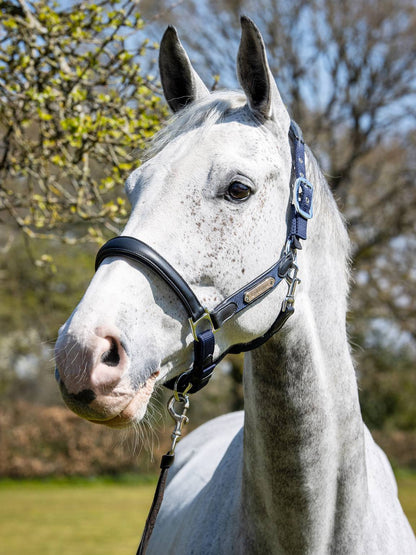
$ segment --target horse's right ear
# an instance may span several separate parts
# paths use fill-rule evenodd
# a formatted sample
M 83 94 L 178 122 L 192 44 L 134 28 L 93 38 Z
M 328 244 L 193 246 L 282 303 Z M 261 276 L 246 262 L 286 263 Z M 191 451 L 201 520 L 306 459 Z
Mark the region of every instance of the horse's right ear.
M 267 119 L 273 119 L 280 122 L 284 128 L 289 129 L 290 119 L 279 92 L 268 64 L 265 45 L 263 39 L 259 30 L 252 20 L 242 15 L 241 19 L 242 33 L 237 62 L 237 71 L 239 80 L 242 87 L 246 94 L 250 108 L 255 114 Z
M 160 75 L 165 98 L 173 112 L 176 112 L 195 100 L 202 98 L 209 95 L 209 91 L 193 68 L 189 59 L 178 37 L 176 30 L 173 26 L 169 26 L 164 34 L 160 45 L 159 62 Z

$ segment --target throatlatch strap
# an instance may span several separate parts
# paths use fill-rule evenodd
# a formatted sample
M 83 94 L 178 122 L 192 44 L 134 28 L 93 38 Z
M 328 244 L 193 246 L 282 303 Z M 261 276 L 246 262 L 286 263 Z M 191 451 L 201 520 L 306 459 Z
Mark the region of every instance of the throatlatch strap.
M 289 318 L 294 312 L 294 306 L 288 305 L 284 311 L 282 310 L 280 311 L 278 316 L 272 325 L 264 335 L 257 338 L 247 343 L 243 343 L 237 344 L 232 346 L 228 349 L 221 355 L 220 359 L 216 361 L 216 365 L 228 354 L 238 354 L 256 349 L 265 343 L 274 335 L 280 330 Z

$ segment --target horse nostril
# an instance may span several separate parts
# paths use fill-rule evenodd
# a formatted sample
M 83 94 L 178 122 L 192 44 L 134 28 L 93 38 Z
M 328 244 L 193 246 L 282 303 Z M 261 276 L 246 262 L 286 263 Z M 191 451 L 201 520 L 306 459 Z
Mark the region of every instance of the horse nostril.
M 101 362 L 108 366 L 113 367 L 119 366 L 118 365 L 120 361 L 120 357 L 117 344 L 115 340 L 111 338 L 108 339 L 111 341 L 111 346 L 109 350 L 104 353 L 101 357 Z

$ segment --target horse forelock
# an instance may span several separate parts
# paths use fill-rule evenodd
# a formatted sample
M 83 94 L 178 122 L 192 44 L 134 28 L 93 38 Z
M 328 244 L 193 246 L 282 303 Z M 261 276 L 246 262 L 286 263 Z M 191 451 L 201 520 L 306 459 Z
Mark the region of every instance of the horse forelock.
M 143 161 L 148 160 L 163 150 L 170 142 L 186 132 L 199 128 L 203 132 L 215 124 L 223 122 L 227 118 L 233 115 L 237 118 L 252 119 L 255 123 L 255 118 L 247 108 L 247 103 L 246 98 L 242 92 L 236 91 L 220 91 L 211 93 L 208 97 L 195 101 L 185 108 L 172 116 L 164 127 L 159 132 L 155 134 L 144 153 L 142 157 Z

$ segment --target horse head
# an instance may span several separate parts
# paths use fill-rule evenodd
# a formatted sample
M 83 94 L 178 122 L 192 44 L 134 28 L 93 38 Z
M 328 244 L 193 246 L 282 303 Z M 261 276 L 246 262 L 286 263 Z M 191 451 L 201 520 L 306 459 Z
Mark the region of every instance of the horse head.
M 174 28 L 168 28 L 160 45 L 160 72 L 165 97 L 175 116 L 153 141 L 145 161 L 126 180 L 126 192 L 131 204 L 131 215 L 121 235 L 136 238 L 148 244 L 176 268 L 208 310 L 272 265 L 281 256 L 287 236 L 287 223 L 293 174 L 291 146 L 288 136 L 290 120 L 268 65 L 264 43 L 258 30 L 248 18 L 242 18 L 242 33 L 237 62 L 238 77 L 244 92 L 209 92 L 193 68 Z M 100 265 L 80 303 L 60 331 L 56 347 L 57 377 L 64 400 L 73 411 L 91 421 L 119 428 L 142 419 L 155 386 L 178 374 L 192 365 L 192 337 L 185 310 L 167 284 L 150 269 L 131 260 L 109 257 Z M 233 344 L 251 341 L 265 333 L 274 321 L 285 294 L 285 289 L 278 288 L 236 317 L 226 322 L 216 335 L 216 356 Z

